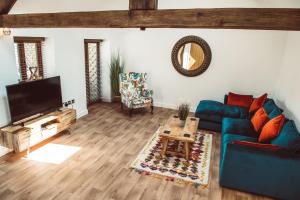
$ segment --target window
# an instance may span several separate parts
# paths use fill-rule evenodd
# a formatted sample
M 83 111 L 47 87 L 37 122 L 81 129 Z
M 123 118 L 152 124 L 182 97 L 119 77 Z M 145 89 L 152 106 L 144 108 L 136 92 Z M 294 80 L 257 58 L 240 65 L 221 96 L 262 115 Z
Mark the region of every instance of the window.
M 85 64 L 86 84 L 86 88 L 87 104 L 89 105 L 93 103 L 99 102 L 101 99 L 101 71 L 100 52 L 100 48 L 102 40 L 86 39 L 84 40 L 85 54 Z
M 42 53 L 42 49 L 43 43 L 45 39 L 44 37 L 14 37 L 15 47 L 15 51 L 16 55 L 17 65 L 19 72 L 19 76 L 21 81 L 40 79 L 44 78 L 43 59 Z

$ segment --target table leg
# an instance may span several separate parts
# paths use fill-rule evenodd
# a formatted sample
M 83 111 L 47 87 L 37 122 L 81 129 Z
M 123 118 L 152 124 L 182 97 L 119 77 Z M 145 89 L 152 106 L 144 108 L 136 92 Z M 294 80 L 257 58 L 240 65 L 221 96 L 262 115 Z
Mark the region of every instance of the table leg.
M 190 154 L 189 150 L 190 152 L 189 146 L 189 142 L 186 142 L 184 143 L 185 147 L 185 154 L 186 160 L 189 160 L 189 152 Z
M 165 157 L 166 152 L 168 144 L 168 139 L 166 138 L 164 139 L 163 140 L 163 145 L 161 153 L 162 158 L 163 157 Z

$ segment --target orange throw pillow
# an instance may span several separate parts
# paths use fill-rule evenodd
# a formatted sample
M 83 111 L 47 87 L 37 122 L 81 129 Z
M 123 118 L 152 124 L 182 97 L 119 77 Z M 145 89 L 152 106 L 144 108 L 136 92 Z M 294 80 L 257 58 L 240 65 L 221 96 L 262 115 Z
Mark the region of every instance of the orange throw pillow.
M 244 107 L 248 108 L 250 107 L 253 100 L 253 96 L 251 95 L 245 95 L 235 94 L 230 92 L 228 96 L 227 104 L 230 105 Z
M 265 102 L 267 99 L 267 94 L 266 94 L 262 95 L 262 96 L 255 99 L 254 100 L 251 105 L 249 111 L 250 113 L 254 112 L 263 106 Z
M 270 142 L 270 141 L 278 136 L 284 124 L 285 120 L 285 116 L 282 114 L 274 118 L 267 123 L 266 124 L 263 128 L 259 137 L 259 142 Z
M 257 110 L 253 117 L 252 116 L 251 122 L 256 132 L 260 132 L 263 127 L 269 120 L 269 118 L 267 114 L 264 109 L 265 108 L 261 108 Z

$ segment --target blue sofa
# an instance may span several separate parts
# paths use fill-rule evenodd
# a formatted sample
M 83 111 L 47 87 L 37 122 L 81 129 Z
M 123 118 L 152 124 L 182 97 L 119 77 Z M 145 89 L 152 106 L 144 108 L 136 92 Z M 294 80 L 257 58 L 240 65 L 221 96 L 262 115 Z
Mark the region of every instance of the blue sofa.
M 201 119 L 201 123 L 199 123 L 199 129 L 209 130 L 217 132 L 221 132 L 222 126 L 222 122 L 223 118 L 227 117 L 232 118 L 241 118 L 243 119 L 248 118 L 248 112 L 246 108 L 235 106 L 226 105 L 227 101 L 227 95 L 225 95 L 224 102 L 224 104 L 220 102 L 211 100 L 206 100 L 200 101 L 200 102 L 197 107 L 195 114 L 195 116 Z
M 293 200 L 300 199 L 300 135 L 293 120 L 287 119 L 278 137 L 271 141 L 272 146 L 279 148 L 276 151 L 268 148 L 260 148 L 264 145 L 258 143 L 258 135 L 255 131 L 250 120 L 251 116 L 246 113 L 243 108 L 233 108 L 236 106 L 227 106 L 221 103 L 213 101 L 201 101 L 198 107 L 195 115 L 200 118 L 200 124 L 204 122 L 199 128 L 216 131 L 221 130 L 220 174 L 219 181 L 221 186 L 239 190 L 263 195 L 280 199 L 286 199 Z M 268 99 L 263 106 L 270 119 L 282 114 L 282 109 L 279 108 L 272 99 Z M 243 141 L 250 142 L 258 146 L 243 145 L 235 141 Z M 208 105 L 213 105 L 211 109 Z

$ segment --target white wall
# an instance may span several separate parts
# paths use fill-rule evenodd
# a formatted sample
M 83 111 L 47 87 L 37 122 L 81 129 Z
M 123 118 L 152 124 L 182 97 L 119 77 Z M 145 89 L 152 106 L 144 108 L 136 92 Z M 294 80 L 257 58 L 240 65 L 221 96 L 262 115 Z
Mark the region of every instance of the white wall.
M 34 13 L 57 12 L 87 11 L 114 10 L 128 10 L 129 4 L 129 0 L 64 0 L 19 0 L 15 5 L 10 13 L 18 14 L 23 13 Z M 194 8 L 211 8 L 234 7 L 240 7 L 269 8 L 273 7 L 275 8 L 282 7 L 291 8 L 300 7 L 300 0 L 158 0 L 158 8 L 161 9 Z
M 131 29 L 126 32 L 121 55 L 123 55 L 127 63 L 127 69 L 130 71 L 148 72 L 150 76 L 149 84 L 154 90 L 155 94 L 154 98 L 157 105 L 168 107 L 175 107 L 179 100 L 189 100 L 194 107 L 202 99 L 212 99 L 222 101 L 224 94 L 230 91 L 247 94 L 260 95 L 267 91 L 271 96 L 275 85 L 281 65 L 281 61 L 286 39 L 286 33 L 275 31 L 254 31 L 232 30 L 212 30 L 154 29 L 148 29 L 144 32 L 136 29 Z M 199 36 L 206 40 L 210 46 L 212 51 L 212 61 L 210 66 L 204 74 L 196 77 L 186 77 L 179 74 L 173 67 L 171 61 L 171 51 L 174 45 L 180 38 L 190 34 Z
M 13 39 L 9 37 L 10 38 L 6 37 L 7 38 L 0 38 L 0 127 L 8 123 L 10 118 L 7 100 L 6 94 L 6 90 L 5 86 L 11 84 L 17 83 L 18 79 L 18 71 L 16 65 L 16 61 L 14 51 L 14 46 Z
M 222 101 L 224 94 L 230 91 L 241 93 L 259 95 L 265 92 L 272 94 L 280 70 L 282 57 L 287 33 L 278 31 L 248 31 L 238 30 L 168 29 L 148 29 L 144 32 L 137 29 L 13 29 L 11 37 L 0 41 L 2 51 L 6 54 L 1 61 L 1 65 L 15 71 L 10 71 L 11 75 L 3 77 L 8 80 L 0 86 L 17 82 L 14 54 L 12 36 L 43 36 L 47 38 L 45 46 L 47 55 L 45 65 L 48 76 L 60 75 L 62 79 L 63 101 L 76 99 L 75 107 L 79 116 L 87 115 L 85 88 L 84 55 L 84 45 L 83 40 L 89 38 L 106 40 L 102 46 L 103 72 L 103 94 L 105 100 L 110 100 L 109 71 L 108 65 L 110 60 L 110 54 L 119 50 L 126 63 L 127 71 L 149 72 L 149 87 L 154 90 L 154 99 L 157 106 L 169 107 L 174 108 L 180 101 L 185 100 L 191 102 L 194 108 L 201 99 L 213 99 Z M 179 74 L 173 67 L 171 61 L 171 51 L 174 45 L 180 38 L 191 34 L 200 36 L 207 41 L 212 50 L 212 61 L 208 70 L 202 75 L 195 77 L 186 77 Z M 9 118 L 7 114 L 1 114 L 0 125 L 6 124 Z M 1 106 L 7 110 L 7 105 L 3 102 Z M 2 100 L 6 94 L 2 89 Z
M 300 91 L 299 93 L 300 79 L 299 77 L 300 73 L 300 62 L 299 58 L 300 52 L 300 32 L 289 32 L 288 35 L 283 60 L 282 67 L 276 90 L 277 99 L 279 103 L 285 110 L 285 114 L 292 119 L 296 121 L 299 131 L 300 129 Z

